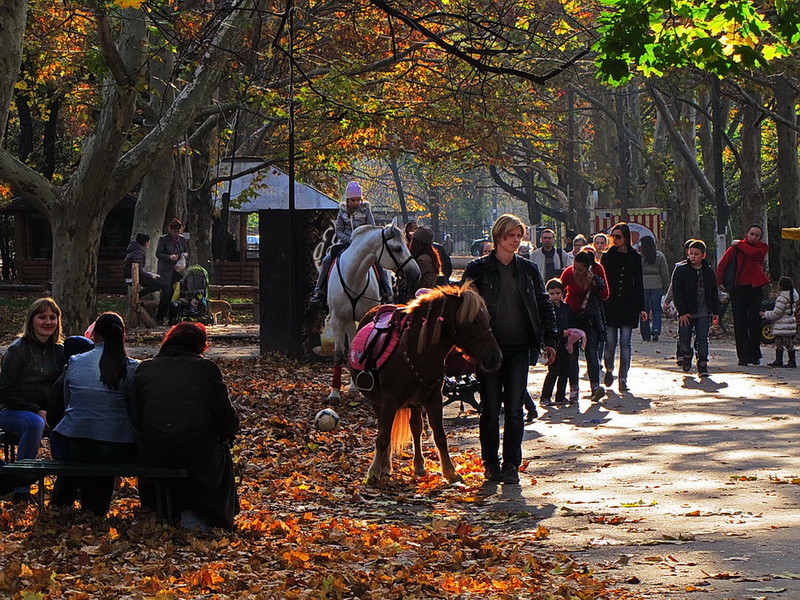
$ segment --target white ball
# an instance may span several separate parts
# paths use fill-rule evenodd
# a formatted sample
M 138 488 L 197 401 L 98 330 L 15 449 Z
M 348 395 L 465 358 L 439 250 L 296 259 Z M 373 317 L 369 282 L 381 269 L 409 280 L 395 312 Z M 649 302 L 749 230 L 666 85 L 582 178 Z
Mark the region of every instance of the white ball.
M 339 423 L 339 415 L 331 409 L 327 408 L 319 411 L 314 418 L 314 425 L 319 431 L 327 432 L 335 430 Z

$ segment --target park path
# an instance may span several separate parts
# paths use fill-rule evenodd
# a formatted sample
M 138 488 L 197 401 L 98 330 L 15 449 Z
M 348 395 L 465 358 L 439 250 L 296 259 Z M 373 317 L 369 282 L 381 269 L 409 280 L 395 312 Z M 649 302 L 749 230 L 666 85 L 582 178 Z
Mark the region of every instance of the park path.
M 487 502 L 511 515 L 523 515 L 514 523 L 522 537 L 543 526 L 549 533 L 539 543 L 545 548 L 569 553 L 575 560 L 623 581 L 643 598 L 662 599 L 703 598 L 724 599 L 771 598 L 800 599 L 800 443 L 800 370 L 737 366 L 732 340 L 713 340 L 710 365 L 712 377 L 704 380 L 682 373 L 673 360 L 675 341 L 670 333 L 654 344 L 635 339 L 629 394 L 610 393 L 600 404 L 581 399 L 579 406 L 547 409 L 526 431 L 523 454 L 527 463 L 521 486 L 497 486 L 487 490 Z M 476 445 L 477 416 L 455 417 L 453 404 L 448 410 L 456 429 L 450 437 L 454 445 Z M 533 367 L 529 381 L 530 394 L 537 399 L 544 369 Z M 765 363 L 772 360 L 772 349 L 765 347 Z

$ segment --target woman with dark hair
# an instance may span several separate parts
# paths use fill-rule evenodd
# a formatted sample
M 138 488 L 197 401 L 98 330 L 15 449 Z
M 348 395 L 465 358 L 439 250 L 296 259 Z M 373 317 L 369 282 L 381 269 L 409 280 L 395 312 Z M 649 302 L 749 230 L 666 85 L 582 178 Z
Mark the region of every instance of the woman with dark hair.
M 648 315 L 644 308 L 644 289 L 641 257 L 632 247 L 630 229 L 627 223 L 621 222 L 613 226 L 610 234 L 612 245 L 604 254 L 602 261 L 607 277 L 610 295 L 604 304 L 607 336 L 604 357 L 605 372 L 604 385 L 609 388 L 613 383 L 615 356 L 618 344 L 620 349 L 620 362 L 618 376 L 618 388 L 621 393 L 628 392 L 627 378 L 632 354 L 631 340 L 633 328 L 638 327 L 639 321 L 647 321 Z
M 602 301 L 608 298 L 609 290 L 606 280 L 606 273 L 602 265 L 596 260 L 594 252 L 588 249 L 583 249 L 575 255 L 573 264 L 565 269 L 561 277 L 565 295 L 564 301 L 570 309 L 571 325 L 584 331 L 586 335 L 586 343 L 584 351 L 591 391 L 591 399 L 596 402 L 604 396 L 605 391 L 600 385 L 599 343 L 606 338 L 606 329 L 603 313 Z
M 406 244 L 410 247 L 412 239 L 413 233 L 417 230 L 419 226 L 417 221 L 412 220 L 408 222 L 404 225 L 404 231 Z
M 441 269 L 442 264 L 441 259 L 436 249 L 432 246 L 433 238 L 433 233 L 428 227 L 418 227 L 413 233 L 411 237 L 410 250 L 412 256 L 416 261 L 420 269 L 421 275 L 419 279 L 416 283 L 409 286 L 407 299 L 413 299 L 416 291 L 422 288 L 431 288 L 435 286 Z
M 642 266 L 644 293 L 644 309 L 648 314 L 652 314 L 651 321 L 641 321 L 641 334 L 643 341 L 658 341 L 662 323 L 662 310 L 661 299 L 671 283 L 671 277 L 665 256 L 656 249 L 656 243 L 654 238 L 650 236 L 640 238 L 643 259 Z
M 189 471 L 189 482 L 172 486 L 172 501 L 177 513 L 181 514 L 181 525 L 189 529 L 206 529 L 219 526 L 231 530 L 239 507 L 229 446 L 232 436 L 239 430 L 239 418 L 230 402 L 221 371 L 215 363 L 201 356 L 207 348 L 206 328 L 200 323 L 181 322 L 167 332 L 157 356 L 142 363 L 136 372 L 135 381 L 136 395 L 134 417 L 138 434 L 138 462 L 149 466 L 183 468 Z M 155 508 L 155 498 L 152 487 L 145 480 L 139 485 L 143 505 Z
M 20 460 L 36 458 L 45 428 L 47 401 L 49 390 L 62 371 L 64 360 L 62 337 L 61 310 L 53 298 L 41 298 L 31 303 L 21 334 L 7 349 L 0 372 L 0 427 L 5 432 L 19 437 L 17 456 Z M 27 487 L 18 487 L 11 496 L 14 502 L 34 502 Z
M 735 260 L 735 276 L 732 289 L 724 289 L 730 294 L 738 365 L 743 366 L 748 364 L 759 365 L 762 357 L 760 347 L 761 323 L 760 311 L 762 310 L 763 288 L 770 281 L 764 271 L 764 262 L 769 250 L 769 245 L 762 241 L 763 231 L 761 226 L 754 223 L 749 226 L 743 239 L 733 241 L 720 260 L 716 272 L 717 281 L 720 286 L 726 287 L 725 275 L 730 263 Z
M 93 334 L 96 346 L 91 350 L 71 357 L 64 379 L 64 415 L 51 434 L 51 451 L 55 459 L 87 463 L 132 463 L 136 454 L 133 425 L 130 413 L 133 396 L 133 380 L 138 361 L 127 356 L 125 345 L 125 327 L 122 318 L 117 313 L 105 312 L 96 319 Z M 80 490 L 81 508 L 103 516 L 109 508 L 115 482 L 114 477 L 66 478 L 59 476 L 53 489 L 53 504 L 71 506 L 75 496 L 67 491 L 76 485 Z

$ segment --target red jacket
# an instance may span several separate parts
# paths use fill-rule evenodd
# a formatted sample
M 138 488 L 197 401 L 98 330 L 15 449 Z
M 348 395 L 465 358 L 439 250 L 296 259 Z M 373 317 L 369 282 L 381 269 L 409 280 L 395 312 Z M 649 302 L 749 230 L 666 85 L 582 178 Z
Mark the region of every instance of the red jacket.
M 573 267 L 569 265 L 562 273 L 560 278 L 564 287 L 565 294 L 564 301 L 570 308 L 571 312 L 575 314 L 581 314 L 581 308 L 589 288 L 583 289 L 576 283 Z M 609 287 L 605 282 L 606 274 L 604 268 L 598 263 L 593 267 L 594 275 L 602 278 L 605 283 L 602 288 L 593 290 L 598 294 L 600 300 L 607 300 L 609 296 Z
M 764 261 L 768 253 L 769 247 L 766 243 L 759 241 L 754 244 L 749 243 L 743 239 L 736 245 L 730 246 L 723 255 L 716 269 L 716 277 L 718 285 L 723 285 L 725 272 L 728 263 L 735 254 L 737 262 L 736 277 L 736 286 L 745 286 L 760 287 L 770 282 L 764 271 Z

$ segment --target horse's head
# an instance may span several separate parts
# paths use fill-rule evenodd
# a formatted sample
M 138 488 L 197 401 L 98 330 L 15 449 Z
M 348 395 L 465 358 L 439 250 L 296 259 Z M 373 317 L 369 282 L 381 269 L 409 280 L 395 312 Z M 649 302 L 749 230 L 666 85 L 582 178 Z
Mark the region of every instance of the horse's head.
M 394 221 L 390 224 L 383 228 L 381 233 L 383 246 L 379 261 L 380 265 L 384 268 L 397 272 L 402 271 L 408 280 L 413 283 L 419 280 L 421 273 L 418 265 L 414 259 L 405 243 L 403 234 Z
M 502 354 L 490 326 L 488 311 L 484 301 L 477 291 L 469 285 L 463 286 L 447 286 L 436 288 L 411 302 L 406 308 L 406 312 L 429 315 L 428 319 L 433 331 L 430 337 L 425 336 L 425 340 L 436 345 L 441 340 L 458 347 L 472 358 L 479 362 L 483 370 L 492 371 L 498 369 L 502 360 Z M 436 321 L 442 321 L 440 332 L 436 325 Z M 436 303 L 440 304 L 439 308 L 427 307 Z
M 456 312 L 454 343 L 472 358 L 478 361 L 484 371 L 494 371 L 500 367 L 502 360 L 502 353 L 496 339 L 491 330 L 489 314 L 485 302 L 478 292 L 470 284 L 466 284 L 457 288 L 461 303 Z

